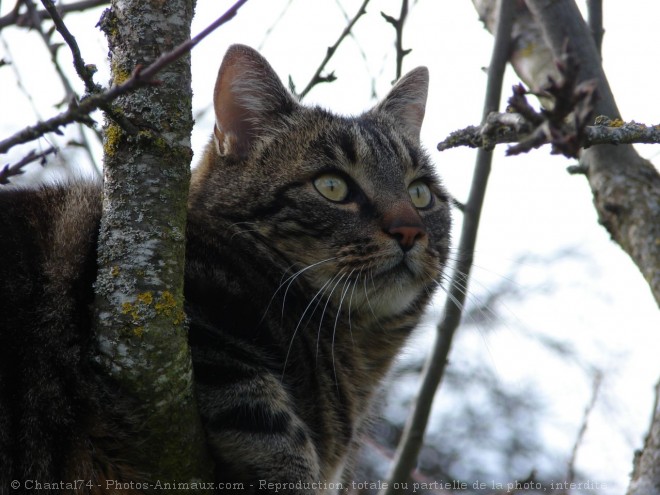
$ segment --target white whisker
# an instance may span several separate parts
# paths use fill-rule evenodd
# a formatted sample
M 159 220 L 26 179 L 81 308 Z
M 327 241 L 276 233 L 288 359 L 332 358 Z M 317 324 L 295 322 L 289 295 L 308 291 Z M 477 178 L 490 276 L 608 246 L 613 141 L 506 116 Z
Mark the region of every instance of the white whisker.
M 334 279 L 329 279 L 317 292 L 307 305 L 300 318 L 291 338 L 285 359 L 282 372 L 282 381 L 288 360 L 293 344 L 293 342 L 302 323 L 307 312 L 314 301 L 325 289 L 332 281 Z M 312 313 L 313 314 L 318 306 L 318 302 Z
M 331 345 L 331 359 L 333 367 L 333 372 L 337 388 L 339 387 L 336 370 L 335 357 L 335 353 L 334 353 L 336 333 L 339 319 L 341 313 L 341 309 L 347 292 L 350 287 L 350 276 L 354 273 L 355 269 L 353 269 L 348 275 L 344 284 L 341 295 L 339 304 L 336 312 L 335 319 L 332 336 Z
M 284 308 L 288 291 L 290 287 L 296 278 L 306 271 L 317 266 L 330 261 L 338 258 L 336 257 L 332 257 L 317 262 L 310 265 L 294 273 L 284 280 L 274 292 L 261 318 L 260 323 L 264 320 L 277 294 L 288 282 L 283 299 L 282 304 L 282 318 L 284 313 Z

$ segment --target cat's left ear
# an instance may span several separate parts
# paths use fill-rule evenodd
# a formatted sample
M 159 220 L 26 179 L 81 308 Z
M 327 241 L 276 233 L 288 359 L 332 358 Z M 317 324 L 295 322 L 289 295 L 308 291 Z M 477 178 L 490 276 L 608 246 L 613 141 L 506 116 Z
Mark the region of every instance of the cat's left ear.
M 414 141 L 418 143 L 420 139 L 420 133 L 425 111 L 429 81 L 429 70 L 425 67 L 417 67 L 400 79 L 390 91 L 386 98 L 370 111 L 387 113 L 400 125 L 402 130 Z

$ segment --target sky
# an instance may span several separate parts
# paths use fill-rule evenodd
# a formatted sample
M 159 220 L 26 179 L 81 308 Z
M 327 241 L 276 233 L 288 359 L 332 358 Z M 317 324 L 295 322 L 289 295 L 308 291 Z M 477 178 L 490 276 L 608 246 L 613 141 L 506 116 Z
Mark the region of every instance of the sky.
M 469 302 L 485 301 L 495 286 L 509 279 L 517 294 L 496 308 L 502 317 L 491 323 L 498 329 L 459 334 L 452 356 L 459 360 L 463 352 L 475 353 L 498 379 L 514 388 L 533 383 L 545 399 L 550 414 L 542 432 L 546 441 L 569 453 L 593 388 L 584 366 L 557 359 L 539 346 L 536 337 L 552 337 L 572 344 L 591 367 L 603 372 L 603 385 L 576 462 L 578 467 L 594 479 L 610 483 L 605 495 L 624 492 L 635 449 L 640 447 L 649 422 L 655 383 L 660 376 L 660 317 L 655 301 L 638 269 L 598 224 L 588 184 L 583 177 L 569 175 L 565 169 L 572 162 L 542 149 L 516 157 L 505 157 L 504 146 L 496 149 L 478 240 Z M 417 0 L 412 6 L 404 33 L 404 47 L 414 49 L 404 60 L 404 72 L 422 64 L 430 67 L 431 81 L 422 139 L 449 191 L 460 200 L 467 197 L 476 153 L 466 149 L 436 152 L 436 144 L 454 130 L 479 123 L 492 41 L 469 1 Z M 217 69 L 228 45 L 242 42 L 260 50 L 285 82 L 291 79 L 298 89 L 304 87 L 319 64 L 361 2 L 354 0 L 250 0 L 234 19 L 196 47 L 192 54 L 194 106 L 197 123 L 191 143 L 198 158 L 213 127 L 209 107 Z M 652 0 L 605 1 L 603 56 L 605 71 L 624 118 L 651 124 L 658 123 L 657 84 L 657 23 L 660 18 L 660 4 Z M 399 0 L 372 0 L 365 15 L 328 65 L 338 80 L 314 88 L 304 101 L 352 115 L 375 105 L 374 93 L 383 98 L 394 79 L 394 30 L 377 13 L 399 14 Z M 12 66 L 0 68 L 0 139 L 58 111 L 55 107 L 63 92 L 49 69 L 49 58 L 35 33 L 6 29 L 0 35 L 0 57 L 12 59 Z M 101 10 L 67 18 L 68 27 L 78 39 L 86 62 L 99 65 L 98 82 L 108 81 L 107 45 L 95 25 Z M 232 2 L 216 0 L 198 0 L 193 35 L 219 16 Z M 430 310 L 425 328 L 406 355 L 424 353 L 442 308 L 441 296 Z M 640 153 L 658 165 L 660 150 L 658 146 L 638 146 Z M 505 78 L 503 102 L 518 79 L 510 69 Z M 29 146 L 0 157 L 0 165 L 18 160 Z M 63 47 L 58 58 L 68 70 L 68 51 Z M 456 213 L 455 239 L 460 233 L 460 215 Z M 14 5 L 3 1 L 0 16 Z M 16 70 L 24 89 L 16 87 Z M 80 153 L 73 161 L 87 162 Z

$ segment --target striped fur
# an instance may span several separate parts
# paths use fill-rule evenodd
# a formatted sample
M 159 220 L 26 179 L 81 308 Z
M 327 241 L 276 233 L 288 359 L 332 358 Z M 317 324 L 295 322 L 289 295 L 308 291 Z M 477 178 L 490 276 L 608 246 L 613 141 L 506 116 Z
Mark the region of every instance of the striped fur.
M 423 67 L 408 74 L 374 110 L 356 117 L 341 117 L 319 108 L 302 107 L 289 95 L 265 60 L 248 47 L 232 46 L 219 72 L 215 94 L 216 130 L 193 177 L 190 197 L 186 286 L 194 365 L 201 411 L 220 477 L 258 487 L 261 479 L 273 482 L 339 482 L 357 445 L 378 386 L 419 318 L 439 279 L 447 255 L 450 221 L 446 196 L 418 139 L 424 112 L 428 75 Z M 325 173 L 337 174 L 349 184 L 349 196 L 341 203 L 329 201 L 315 189 L 314 179 Z M 431 207 L 417 211 L 412 204 L 407 186 L 419 178 L 430 186 L 435 199 Z M 395 224 L 418 229 L 419 237 L 408 251 L 399 244 Z M 285 493 L 315 493 L 293 488 Z
M 131 447 L 127 443 L 134 425 L 129 412 L 134 408 L 131 400 L 121 395 L 115 387 L 93 372 L 88 360 L 90 315 L 88 310 L 93 298 L 93 284 L 96 274 L 96 240 L 101 209 L 101 191 L 97 184 L 73 184 L 66 187 L 51 187 L 34 190 L 11 189 L 0 192 L 0 414 L 0 493 L 72 493 L 55 485 L 61 481 L 79 489 L 76 493 L 105 493 L 106 480 L 123 481 L 138 479 L 126 459 Z M 20 481 L 20 489 L 10 490 L 10 482 Z M 131 490 L 116 490 L 116 495 L 135 492 Z
M 315 483 L 337 482 L 350 476 L 351 455 L 357 450 L 378 387 L 421 315 L 438 282 L 447 257 L 450 221 L 446 196 L 419 141 L 428 84 L 427 70 L 419 67 L 401 80 L 375 109 L 355 117 L 338 116 L 320 108 L 303 107 L 286 90 L 266 61 L 252 49 L 233 45 L 223 61 L 214 93 L 216 127 L 191 182 L 187 233 L 185 294 L 198 402 L 219 481 L 243 482 L 242 493 L 275 491 L 267 483 L 294 483 L 278 492 L 303 495 L 322 492 Z M 0 493 L 12 479 L 53 480 L 86 479 L 102 485 L 107 480 L 138 480 L 130 468 L 130 453 L 140 442 L 133 427 L 144 419 L 130 417 L 131 400 L 97 374 L 89 361 L 89 312 L 96 272 L 96 243 L 101 207 L 99 185 L 72 184 L 30 191 L 16 190 L 0 192 Z M 319 177 L 332 177 L 331 186 L 346 184 L 345 198 L 329 200 L 318 186 Z M 431 192 L 432 203 L 416 208 L 409 190 L 411 183 Z

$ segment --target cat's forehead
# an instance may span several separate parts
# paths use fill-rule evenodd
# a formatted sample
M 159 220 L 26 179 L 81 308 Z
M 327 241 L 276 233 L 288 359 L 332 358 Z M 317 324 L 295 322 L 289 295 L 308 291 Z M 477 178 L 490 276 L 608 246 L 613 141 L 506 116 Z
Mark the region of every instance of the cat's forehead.
M 326 114 L 321 125 L 315 126 L 316 131 L 312 138 L 308 140 L 307 145 L 313 154 L 321 155 L 322 161 L 321 166 L 336 167 L 357 178 L 372 179 L 377 178 L 381 181 L 393 181 L 398 184 L 405 178 L 411 178 L 418 175 L 426 175 L 430 166 L 422 150 L 397 128 L 395 124 L 383 116 L 367 114 L 354 117 L 346 117 Z

